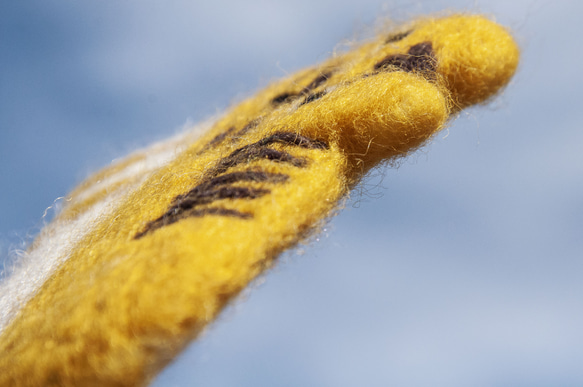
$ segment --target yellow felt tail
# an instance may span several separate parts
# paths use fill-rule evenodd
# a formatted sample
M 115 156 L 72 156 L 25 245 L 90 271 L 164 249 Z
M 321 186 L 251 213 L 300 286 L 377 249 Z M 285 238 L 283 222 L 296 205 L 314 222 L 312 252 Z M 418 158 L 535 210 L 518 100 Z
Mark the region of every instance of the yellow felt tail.
M 444 127 L 450 117 L 464 107 L 487 100 L 508 83 L 518 64 L 519 50 L 507 30 L 481 16 L 455 15 L 443 18 L 421 18 L 344 53 L 273 84 L 227 112 L 198 140 L 189 134 L 138 153 L 96 175 L 70 194 L 68 205 L 31 248 L 30 254 L 42 254 L 59 264 L 44 273 L 42 285 L 22 298 L 28 301 L 20 305 L 16 302 L 0 336 L 0 386 L 131 386 L 145 384 L 211 322 L 228 302 L 272 263 L 279 254 L 307 236 L 332 214 L 339 202 L 367 171 L 384 161 L 407 155 Z M 47 248 L 52 240 L 68 241 L 59 248 Z

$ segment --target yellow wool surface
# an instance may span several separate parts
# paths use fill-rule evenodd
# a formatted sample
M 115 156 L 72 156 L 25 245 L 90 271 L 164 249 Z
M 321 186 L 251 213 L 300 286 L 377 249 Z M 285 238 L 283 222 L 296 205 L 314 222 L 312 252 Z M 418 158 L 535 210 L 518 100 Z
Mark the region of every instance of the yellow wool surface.
M 185 150 L 169 162 L 140 174 L 122 174 L 145 158 L 146 153 L 138 153 L 92 177 L 71 194 L 70 203 L 54 221 L 65 223 L 81 216 L 102 200 L 116 198 L 113 212 L 97 220 L 92 230 L 69 253 L 68 259 L 47 280 L 0 335 L 0 386 L 129 386 L 146 384 L 192 340 L 246 285 L 272 264 L 280 253 L 305 238 L 332 215 L 338 203 L 363 174 L 381 162 L 406 155 L 431 138 L 461 108 L 487 100 L 508 83 L 518 64 L 519 51 L 510 34 L 503 28 L 481 16 L 455 15 L 443 18 L 426 18 L 415 21 L 313 67 L 277 82 L 230 110 L 198 140 L 187 137 L 181 142 Z M 171 142 L 165 145 L 170 151 L 178 144 Z

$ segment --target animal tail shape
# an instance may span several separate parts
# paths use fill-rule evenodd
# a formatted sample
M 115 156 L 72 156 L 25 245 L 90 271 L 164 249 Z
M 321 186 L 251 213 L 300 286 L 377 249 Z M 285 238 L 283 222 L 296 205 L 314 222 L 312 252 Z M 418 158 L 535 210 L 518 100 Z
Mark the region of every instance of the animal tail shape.
M 247 284 L 272 265 L 279 254 L 318 230 L 319 226 L 331 216 L 340 201 L 367 171 L 383 162 L 408 155 L 432 137 L 462 108 L 489 100 L 507 84 L 518 66 L 519 49 L 507 30 L 482 16 L 458 14 L 446 17 L 418 19 L 319 64 L 274 83 L 203 127 L 180 135 L 133 154 L 89 178 L 68 196 L 67 203 L 54 221 L 44 228 L 22 261 L 0 287 L 0 386 L 144 386 L 192 340 L 194 339 Z

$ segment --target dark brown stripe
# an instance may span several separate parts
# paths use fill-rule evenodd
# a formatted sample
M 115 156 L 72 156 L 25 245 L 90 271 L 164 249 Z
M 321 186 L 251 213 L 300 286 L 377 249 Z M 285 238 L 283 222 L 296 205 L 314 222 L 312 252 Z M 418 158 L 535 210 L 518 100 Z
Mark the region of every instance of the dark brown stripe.
M 299 94 L 298 93 L 294 93 L 284 92 L 272 98 L 271 103 L 276 106 L 283 103 L 290 102 L 296 98 Z
M 309 93 L 323 84 L 328 80 L 333 73 L 332 71 L 328 71 L 320 74 L 311 82 L 299 92 L 284 92 L 274 97 L 271 101 L 272 104 L 276 106 L 280 104 L 290 102 L 294 100 L 303 95 L 308 96 Z M 309 101 L 303 100 L 302 105 L 311 101 L 310 99 Z
M 258 126 L 260 119 L 255 119 L 246 125 L 239 131 L 235 132 L 236 128 L 235 127 L 231 127 L 225 131 L 217 135 L 206 144 L 198 153 L 199 154 L 204 152 L 218 145 L 224 141 L 227 137 L 231 137 L 231 139 L 235 139 L 241 137 L 252 129 Z
M 188 201 L 193 203 L 204 198 L 212 197 L 217 190 L 217 187 L 243 181 L 282 183 L 288 180 L 288 176 L 283 174 L 271 173 L 260 171 L 241 171 L 222 175 L 200 184 L 185 194 L 177 196 L 173 201 L 172 208 L 186 207 L 185 206 L 184 202 Z
M 213 147 L 223 141 L 224 139 L 235 131 L 235 127 L 232 127 L 225 131 L 226 132 L 221 133 L 216 136 L 205 146 L 205 150 Z
M 293 145 L 309 149 L 322 149 L 320 150 L 328 149 L 328 145 L 324 142 L 320 140 L 311 139 L 293 132 L 277 132 L 255 143 L 260 146 L 265 146 L 274 143 L 281 143 L 289 145 Z
M 243 127 L 242 129 L 235 133 L 233 137 L 239 138 L 240 137 L 247 133 L 258 126 L 261 121 L 261 118 L 256 118 Z
M 238 217 L 244 219 L 252 218 L 252 214 L 221 208 L 195 208 L 202 205 L 207 205 L 221 199 L 255 199 L 270 193 L 270 190 L 263 188 L 233 186 L 232 184 L 239 182 L 255 182 L 282 183 L 290 179 L 287 175 L 256 170 L 239 171 L 225 174 L 228 169 L 239 164 L 247 163 L 253 160 L 262 158 L 274 161 L 288 163 L 297 167 L 305 167 L 307 162 L 304 158 L 296 157 L 286 152 L 273 149 L 266 147 L 272 144 L 279 143 L 310 149 L 327 149 L 328 145 L 324 141 L 315 140 L 290 132 L 277 132 L 254 143 L 241 147 L 219 161 L 217 165 L 208 172 L 202 182 L 187 193 L 176 197 L 167 211 L 157 219 L 148 223 L 143 230 L 134 237 L 138 239 L 150 232 L 183 219 L 194 216 L 215 215 Z
M 223 199 L 254 199 L 270 193 L 270 190 L 257 188 L 224 186 L 218 187 L 208 187 L 205 183 L 196 187 L 187 194 L 179 196 L 174 200 L 174 204 L 161 216 L 155 220 L 147 224 L 143 231 L 136 235 L 134 239 L 138 239 L 147 233 L 185 218 L 209 214 L 231 216 L 236 216 L 242 218 L 249 218 L 253 216 L 248 213 L 242 213 L 238 211 L 218 208 L 196 209 L 195 207 L 202 205 L 210 204 L 215 201 Z
M 229 156 L 222 159 L 215 168 L 211 170 L 209 176 L 216 176 L 237 165 L 250 162 L 257 159 L 266 159 L 274 161 L 288 163 L 297 167 L 303 167 L 307 164 L 305 159 L 296 157 L 286 152 L 268 148 L 264 148 L 247 146 L 245 149 L 240 149 L 236 151 Z
M 309 84 L 301 91 L 302 94 L 306 94 L 315 89 L 327 81 L 332 74 L 331 70 L 330 72 L 326 72 L 319 75 Z
M 274 143 L 280 143 L 297 146 L 309 149 L 328 149 L 327 143 L 317 140 L 313 140 L 295 133 L 289 132 L 277 132 L 257 142 L 242 147 L 234 151 L 228 156 L 220 160 L 217 166 L 209 171 L 209 177 L 214 177 L 227 171 L 228 169 L 240 164 L 249 162 L 258 159 L 266 159 L 279 162 L 285 162 L 297 167 L 303 167 L 307 164 L 305 159 L 293 156 L 285 151 L 279 151 L 265 147 Z
M 208 204 L 221 199 L 242 199 L 240 198 L 252 199 L 260 197 L 270 192 L 269 190 L 256 188 L 244 187 L 240 187 L 224 186 L 226 187 L 210 188 L 203 190 L 194 190 L 181 198 L 176 200 L 174 205 L 167 211 L 165 215 L 169 215 L 176 214 L 177 211 L 187 210 L 199 205 Z
M 324 91 L 319 91 L 321 92 L 314 93 L 309 95 L 301 102 L 299 106 L 301 106 L 309 103 L 319 99 L 325 95 L 328 94 Z
M 178 222 L 180 220 L 192 217 L 202 217 L 207 215 L 211 215 L 233 217 L 244 219 L 249 219 L 253 217 L 252 214 L 231 209 L 219 208 L 206 208 L 202 209 L 191 209 L 176 215 L 177 216 L 163 216 L 154 221 L 148 223 L 144 230 L 137 234 L 133 239 L 139 239 L 147 234 L 165 226 Z
M 411 72 L 434 73 L 437 67 L 437 61 L 434 54 L 431 42 L 427 41 L 415 45 L 410 48 L 407 54 L 391 54 L 375 64 L 374 69 L 375 71 L 384 70 L 389 70 L 394 67 L 407 72 Z
M 251 171 L 234 172 L 216 177 L 209 181 L 208 186 L 214 186 L 233 183 L 241 181 L 264 182 L 278 183 L 287 181 L 288 177 L 287 175 L 275 173 L 271 173 L 260 171 L 255 171 L 251 170 Z
M 388 37 L 385 41 L 385 44 L 397 42 L 403 39 L 409 35 L 413 32 L 413 30 L 409 30 L 409 31 L 402 32 L 393 34 Z

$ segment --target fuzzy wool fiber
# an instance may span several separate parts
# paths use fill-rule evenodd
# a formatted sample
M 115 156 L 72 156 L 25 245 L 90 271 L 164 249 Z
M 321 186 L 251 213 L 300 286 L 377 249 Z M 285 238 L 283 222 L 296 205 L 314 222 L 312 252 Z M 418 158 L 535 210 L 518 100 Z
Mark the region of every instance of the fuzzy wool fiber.
M 364 174 L 380 163 L 408 155 L 432 137 L 462 108 L 488 100 L 507 84 L 517 68 L 520 50 L 506 29 L 481 16 L 456 14 L 444 18 L 420 18 L 318 64 L 274 83 L 206 126 L 202 134 L 200 128 L 136 153 L 89 178 L 67 197 L 66 205 L 30 247 L 23 261 L 0 287 L 0 386 L 133 386 L 146 384 L 201 332 L 246 285 L 273 264 L 278 255 L 319 229 Z

